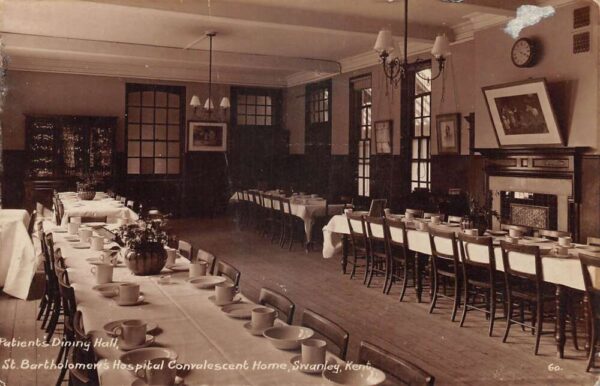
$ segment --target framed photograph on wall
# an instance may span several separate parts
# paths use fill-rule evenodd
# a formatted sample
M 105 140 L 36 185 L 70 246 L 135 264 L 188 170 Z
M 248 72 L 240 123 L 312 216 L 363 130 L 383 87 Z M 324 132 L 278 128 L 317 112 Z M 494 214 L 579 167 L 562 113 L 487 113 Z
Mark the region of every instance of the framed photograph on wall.
M 227 123 L 193 121 L 189 121 L 188 126 L 187 151 L 217 152 L 223 152 L 227 150 Z
M 437 142 L 438 146 L 438 154 L 443 155 L 460 155 L 460 113 L 451 113 L 449 114 L 436 115 Z
M 483 88 L 484 94 L 491 120 L 493 124 L 498 142 L 501 147 L 564 145 L 564 140 L 558 126 L 553 108 L 552 108 L 544 78 L 521 82 L 498 85 Z
M 374 123 L 375 133 L 376 154 L 392 154 L 392 120 L 385 120 L 383 121 L 378 121 Z

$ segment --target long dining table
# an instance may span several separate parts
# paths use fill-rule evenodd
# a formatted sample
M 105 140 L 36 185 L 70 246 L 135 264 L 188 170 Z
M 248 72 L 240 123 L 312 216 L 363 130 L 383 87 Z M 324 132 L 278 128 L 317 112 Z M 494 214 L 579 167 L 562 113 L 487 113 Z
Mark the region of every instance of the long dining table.
M 520 243 L 539 246 L 542 254 L 542 262 L 543 278 L 545 282 L 556 285 L 556 334 L 557 352 L 560 359 L 564 356 L 566 312 L 566 300 L 568 289 L 581 291 L 585 290 L 582 270 L 578 255 L 582 253 L 600 258 L 600 249 L 580 244 L 573 243 L 569 251 L 569 258 L 555 256 L 551 250 L 557 245 L 554 241 L 540 238 L 521 239 Z M 323 229 L 324 244 L 323 249 L 323 258 L 331 258 L 342 253 L 342 266 L 345 274 L 346 261 L 348 250 L 347 246 L 349 231 L 348 218 L 344 215 L 335 215 Z M 407 233 L 408 248 L 417 254 L 415 261 L 419 264 L 419 255 L 427 257 L 432 255 L 429 232 L 412 228 L 409 222 Z M 469 255 L 473 260 L 483 262 L 489 261 L 487 247 L 478 245 L 469 245 Z M 518 259 L 520 265 L 512 267 L 535 275 L 535 265 L 531 258 Z M 499 245 L 500 237 L 494 237 L 494 251 L 497 270 L 504 271 L 501 249 Z M 440 252 L 452 254 L 452 246 L 450 241 L 439 238 L 436 242 L 436 247 Z M 445 224 L 434 225 L 438 229 L 457 233 L 461 231 L 458 224 Z M 418 299 L 420 300 L 422 289 L 420 270 L 417 265 L 417 275 L 416 290 Z M 600 283 L 600 269 L 590 268 L 593 283 Z M 403 242 L 401 232 L 391 228 L 391 239 Z M 383 236 L 383 230 L 374 225 L 373 232 Z M 391 217 L 403 219 L 402 215 L 396 215 Z
M 110 197 L 105 192 L 97 192 L 93 200 L 82 200 L 78 198 L 75 192 L 60 192 L 59 197 L 64 207 L 64 212 L 61 221 L 61 225 L 66 225 L 71 217 L 104 217 L 116 219 L 137 220 L 138 216 L 134 211 L 121 203 Z
M 114 268 L 113 282 L 137 282 L 144 297 L 143 304 L 135 306 L 120 306 L 112 299 L 104 297 L 94 289 L 95 279 L 90 270 L 92 265 L 86 259 L 98 257 L 101 252 L 88 249 L 75 249 L 72 242 L 65 240 L 65 233 L 53 233 L 56 248 L 60 248 L 68 268 L 69 278 L 75 290 L 78 310 L 82 312 L 86 331 L 92 334 L 94 340 L 99 339 L 103 342 L 112 342 L 103 330 L 105 324 L 112 321 L 131 318 L 157 323 L 159 332 L 156 336 L 154 345 L 171 349 L 178 354 L 178 363 L 197 367 L 185 375 L 184 384 L 270 385 L 277 384 L 313 385 L 328 384 L 321 376 L 305 374 L 294 369 L 290 361 L 299 351 L 284 351 L 277 349 L 264 337 L 251 335 L 244 327 L 245 320 L 234 319 L 227 316 L 209 298 L 214 291 L 198 289 L 186 282 L 189 272 L 173 272 L 165 268 L 161 274 L 171 276 L 170 284 L 159 284 L 158 276 L 135 276 L 124 266 L 120 265 Z M 127 370 L 117 367 L 119 356 L 124 353 L 116 347 L 95 347 L 101 361 L 99 373 L 101 385 L 129 385 L 137 378 Z M 335 358 L 339 364 L 343 362 L 328 352 L 329 357 Z M 187 264 L 185 259 L 181 258 L 176 263 Z M 45 229 L 51 229 L 52 223 L 47 223 Z M 250 302 L 243 294 L 242 301 Z

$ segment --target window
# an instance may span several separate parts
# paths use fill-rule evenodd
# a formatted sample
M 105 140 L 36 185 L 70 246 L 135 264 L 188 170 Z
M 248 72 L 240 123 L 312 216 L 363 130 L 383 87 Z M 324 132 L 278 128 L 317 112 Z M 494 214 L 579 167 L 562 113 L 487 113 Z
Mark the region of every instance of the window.
M 314 88 L 310 93 L 308 97 L 308 115 L 311 123 L 318 123 L 329 122 L 329 87 L 321 87 L 319 88 Z
M 357 122 L 359 127 L 358 154 L 358 195 L 364 197 L 370 197 L 370 160 L 371 156 L 372 118 L 371 114 L 372 104 L 372 87 L 364 88 L 357 91 L 359 100 L 358 111 L 359 116 Z
M 430 138 L 431 128 L 431 112 L 430 108 L 431 102 L 431 69 L 428 68 L 417 71 L 414 75 L 414 110 L 412 116 L 412 130 L 411 189 L 413 191 L 418 188 L 430 190 L 431 186 Z
M 185 88 L 181 87 L 134 84 L 127 84 L 126 104 L 127 108 L 126 120 L 127 130 L 127 174 L 132 175 L 176 175 L 180 174 L 181 156 L 181 134 L 184 128 L 184 112 Z
M 242 92 L 237 95 L 237 125 L 242 126 L 272 126 L 274 123 L 274 115 L 272 99 L 270 95 L 256 95 L 260 93 L 247 94 Z

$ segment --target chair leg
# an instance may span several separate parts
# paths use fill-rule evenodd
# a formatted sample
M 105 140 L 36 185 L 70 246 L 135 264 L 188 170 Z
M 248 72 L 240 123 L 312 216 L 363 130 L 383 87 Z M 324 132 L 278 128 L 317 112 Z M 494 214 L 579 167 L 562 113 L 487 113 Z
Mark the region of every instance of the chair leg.
M 507 303 L 508 301 L 507 308 L 507 313 L 506 320 L 507 324 L 503 338 L 502 342 L 505 343 L 508 337 L 510 328 L 512 323 L 512 319 L 513 307 L 512 301 L 509 296 Z
M 371 268 L 369 274 L 367 285 L 367 287 L 370 287 L 372 280 L 374 272 L 375 263 L 374 259 L 371 264 Z
M 461 302 L 460 281 L 458 277 L 455 277 L 455 282 L 454 299 L 454 303 L 451 317 L 451 321 L 454 322 L 455 320 L 456 314 Z
M 535 328 L 535 341 L 534 354 L 537 355 L 538 353 L 540 340 L 542 332 L 543 320 L 543 303 L 540 298 L 539 300 L 538 298 L 538 302 L 536 305 L 537 324 Z
M 522 331 L 525 331 L 525 327 L 524 324 L 525 320 L 524 315 L 524 302 L 522 301 L 519 302 L 519 307 L 520 317 L 521 327 Z
M 61 370 L 57 379 L 56 386 L 61 386 L 65 378 L 68 368 L 67 363 L 68 365 L 68 361 L 69 347 L 67 346 L 64 351 L 64 357 L 61 362 L 56 362 L 58 363 L 62 363 L 63 365 L 61 368 Z M 61 347 L 62 351 L 63 347 Z
M 496 309 L 496 295 L 494 290 L 493 287 L 491 291 L 490 314 L 489 313 L 490 317 L 489 331 L 488 335 L 491 337 L 493 333 Z
M 45 290 L 43 297 L 42 297 L 40 302 L 38 316 L 37 314 L 36 320 L 40 320 L 41 319 L 47 305 L 47 297 L 48 295 L 46 291 Z
M 45 310 L 45 311 L 41 326 L 42 329 L 46 329 L 49 318 L 52 312 L 52 310 L 54 306 L 53 298 L 49 297 Z
M 49 343 L 55 331 L 56 327 L 57 326 L 60 314 L 60 305 L 55 305 L 55 309 L 52 312 L 48 325 L 46 329 L 46 343 Z
M 352 262 L 352 268 L 350 276 L 350 279 L 353 279 L 356 272 L 356 265 L 357 259 L 356 254 L 354 254 Z
M 368 277 L 368 275 L 370 271 L 372 262 L 369 256 L 365 256 L 365 262 L 366 260 L 365 268 L 365 272 L 363 280 L 363 285 L 366 284 Z
M 597 323 L 593 320 L 591 328 L 589 341 L 590 345 L 588 360 L 587 366 L 586 368 L 586 372 L 589 372 L 592 367 L 593 367 L 596 355 L 597 335 Z
M 403 272 L 403 279 L 402 288 L 399 301 L 403 301 L 404 296 L 407 288 L 408 282 L 408 267 L 405 260 Z
M 567 305 L 568 309 L 569 319 L 571 327 L 571 332 L 573 340 L 574 348 L 579 351 L 578 339 L 577 334 L 577 316 L 575 307 L 573 303 L 574 302 L 566 302 L 569 304 Z
M 464 299 L 465 303 L 463 309 L 461 320 L 459 326 L 463 327 L 468 309 L 468 293 L 469 287 L 468 283 L 464 283 L 463 286 L 464 286 L 463 291 Z
M 432 271 L 432 279 L 431 277 L 432 285 L 432 297 L 431 304 L 429 312 L 431 314 L 433 311 L 435 307 L 437 301 L 438 293 L 438 282 L 437 273 L 434 269 L 434 271 Z
M 393 272 L 392 269 L 393 265 L 391 261 L 388 261 L 386 268 L 385 275 L 385 279 L 383 287 L 383 293 L 386 294 L 387 289 L 390 284 L 392 273 Z

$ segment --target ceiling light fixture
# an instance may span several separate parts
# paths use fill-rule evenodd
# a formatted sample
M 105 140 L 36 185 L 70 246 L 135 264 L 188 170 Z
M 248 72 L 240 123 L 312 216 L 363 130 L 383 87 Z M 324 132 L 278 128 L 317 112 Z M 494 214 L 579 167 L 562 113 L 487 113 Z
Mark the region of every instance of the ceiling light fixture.
M 205 102 L 203 106 L 204 110 L 207 112 L 209 119 L 214 109 L 214 104 L 212 100 L 212 49 L 213 45 L 212 43 L 213 39 L 216 35 L 216 32 L 210 31 L 205 34 L 209 39 L 209 74 L 208 93 L 208 97 Z M 194 108 L 195 113 L 198 107 L 202 106 L 200 99 L 197 95 L 193 95 L 190 101 L 190 105 Z M 220 103 L 220 107 L 224 110 L 230 108 L 230 102 L 228 97 L 223 97 Z
M 387 29 L 382 29 L 378 34 L 374 49 L 379 54 L 383 67 L 384 73 L 389 82 L 395 86 L 399 84 L 400 80 L 405 77 L 409 67 L 426 62 L 426 60 L 417 60 L 412 63 L 408 63 L 408 0 L 404 0 L 404 15 L 403 58 L 401 59 L 397 43 L 394 41 L 391 30 Z M 446 58 L 451 55 L 450 47 L 450 43 L 445 34 L 441 34 L 436 37 L 431 53 L 438 63 L 438 74 L 434 77 L 425 80 L 435 80 L 444 72 Z

